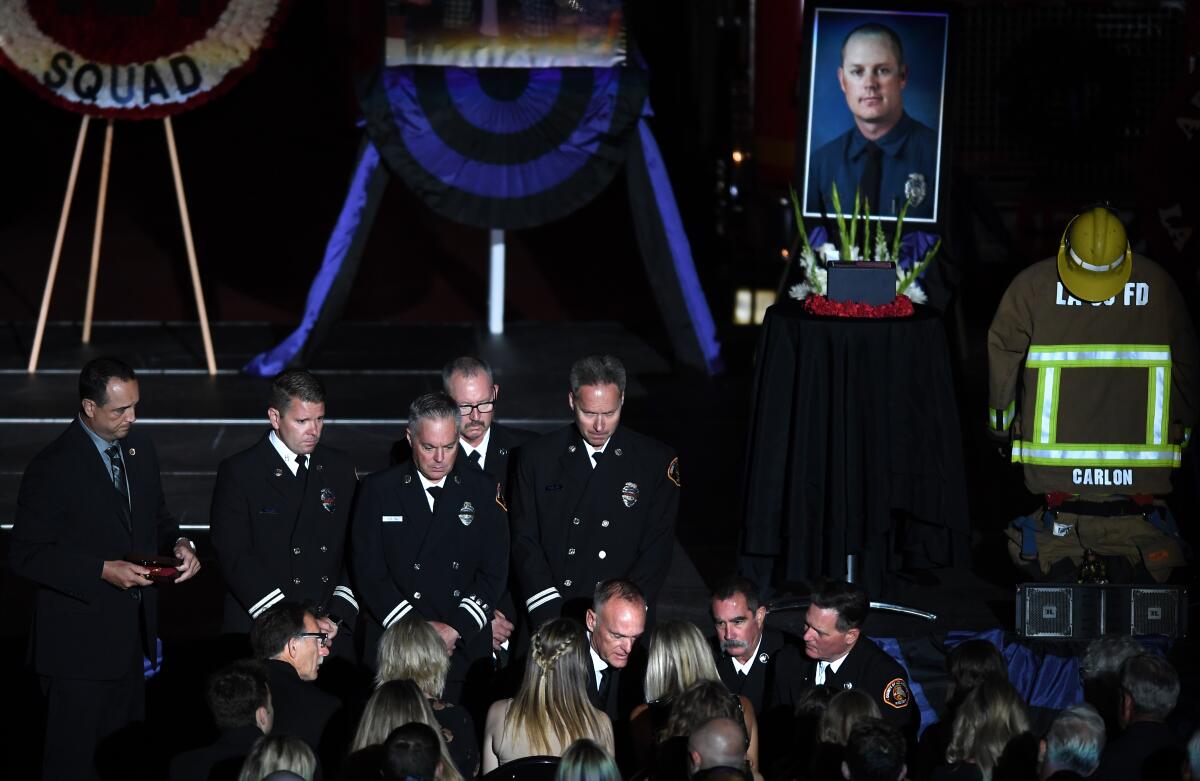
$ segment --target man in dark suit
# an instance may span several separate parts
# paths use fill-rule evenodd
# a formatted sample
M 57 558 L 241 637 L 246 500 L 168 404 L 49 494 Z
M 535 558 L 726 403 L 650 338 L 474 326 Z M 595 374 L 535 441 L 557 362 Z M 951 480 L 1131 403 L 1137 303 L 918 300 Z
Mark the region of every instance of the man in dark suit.
M 1105 746 L 1100 757 L 1099 766 L 1091 777 L 1099 781 L 1113 781 L 1120 779 L 1132 781 L 1171 778 L 1176 777 L 1185 758 L 1184 743 L 1165 722 L 1177 703 L 1181 687 L 1178 674 L 1168 661 L 1150 654 L 1143 654 L 1127 659 L 1119 670 L 1121 697 L 1118 719 L 1123 731 Z
M 255 658 L 265 662 L 274 713 L 272 733 L 296 736 L 305 741 L 321 761 L 327 777 L 336 777 L 336 763 L 349 740 L 348 725 L 344 718 L 343 703 L 315 685 L 321 666 L 329 653 L 329 635 L 322 630 L 314 613 L 302 604 L 288 600 L 274 605 L 256 618 L 250 632 L 250 640 Z
M 211 745 L 180 753 L 172 759 L 168 777 L 170 781 L 236 781 L 242 764 L 257 739 L 272 731 L 274 712 L 265 668 L 257 662 L 247 660 L 235 663 L 210 675 L 206 683 L 205 699 L 221 736 Z
M 373 621 L 368 631 L 368 648 L 373 648 L 382 631 L 413 610 L 432 625 L 452 656 L 443 697 L 458 703 L 470 668 L 480 662 L 491 668 L 493 642 L 491 623 L 495 603 L 504 591 L 508 570 L 509 545 L 507 520 L 499 485 L 481 470 L 458 463 L 460 414 L 453 400 L 442 392 L 421 396 L 410 405 L 407 435 L 414 459 L 367 477 L 360 488 L 352 526 L 352 561 L 357 585 Z
M 456 402 L 460 415 L 459 457 L 481 469 L 501 486 L 501 494 L 507 502 L 514 451 L 524 442 L 537 436 L 532 432 L 513 428 L 494 422 L 495 406 L 500 390 L 490 365 L 478 358 L 463 356 L 445 364 L 442 373 L 444 391 Z M 494 609 L 492 622 L 493 648 L 499 658 L 507 658 L 507 644 L 514 628 L 513 623 L 515 615 L 507 588 L 498 607 Z
M 793 635 L 765 626 L 768 611 L 759 602 L 756 586 L 746 578 L 733 577 L 717 585 L 711 596 L 711 613 L 716 634 L 712 641 L 714 657 L 720 678 L 731 691 L 744 696 L 751 702 L 757 716 L 763 747 L 762 766 L 767 767 L 771 751 L 782 753 L 792 726 L 794 710 L 806 662 L 802 641 Z
M 85 365 L 79 377 L 80 413 L 64 432 L 28 465 L 21 484 L 10 545 L 10 567 L 38 585 L 30 649 L 48 703 L 43 778 L 95 779 L 93 756 L 100 741 L 128 724 L 145 718 L 144 658 L 156 659 L 157 597 L 153 577 L 171 574 L 176 583 L 192 578 L 201 568 L 190 540 L 179 536 L 179 527 L 166 508 L 153 441 L 132 429 L 140 396 L 138 379 L 131 367 L 113 358 L 98 358 Z M 127 560 L 171 551 L 180 562 L 173 572 Z M 80 652 L 81 640 L 87 643 L 87 652 Z
M 680 483 L 679 462 L 669 447 L 619 425 L 626 381 L 625 367 L 614 356 L 589 356 L 577 361 L 571 369 L 568 401 L 575 417 L 574 424 L 522 445 L 513 497 L 514 566 L 532 627 L 559 615 L 579 616 L 587 606 L 596 583 L 613 578 L 629 579 L 644 593 L 651 610 L 668 571 L 672 552 Z
M 920 711 L 913 701 L 904 670 L 893 658 L 861 632 L 869 607 L 866 591 L 857 584 L 824 578 L 815 585 L 806 617 L 806 628 L 803 638 L 808 659 L 798 686 L 803 689 L 823 684 L 836 690 L 853 688 L 864 691 L 876 701 L 884 719 L 903 733 L 911 748 L 915 743 L 920 721 Z
M 637 642 L 645 631 L 648 605 L 644 595 L 632 580 L 610 579 L 595 585 L 591 607 L 586 610 L 585 621 L 589 643 L 588 666 L 589 698 L 596 707 L 606 713 L 613 725 L 617 762 L 627 774 L 636 770 L 629 721 L 630 714 L 644 699 L 643 682 L 647 663 L 645 651 Z
M 228 590 L 224 607 L 223 632 L 248 633 L 252 620 L 285 598 L 314 605 L 319 624 L 341 656 L 353 656 L 351 638 L 333 644 L 340 632 L 351 633 L 360 607 L 348 579 L 345 550 L 352 501 L 357 482 L 354 466 L 344 453 L 320 443 L 325 415 L 326 393 L 320 380 L 304 370 L 288 370 L 273 379 L 266 412 L 271 427 L 255 445 L 222 461 L 218 469 L 210 517 L 212 540 Z

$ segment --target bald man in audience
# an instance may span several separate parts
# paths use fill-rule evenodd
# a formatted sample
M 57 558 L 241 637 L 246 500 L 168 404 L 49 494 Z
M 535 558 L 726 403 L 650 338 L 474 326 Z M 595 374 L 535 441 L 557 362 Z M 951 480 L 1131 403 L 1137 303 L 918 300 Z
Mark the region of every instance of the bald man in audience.
M 740 723 L 728 718 L 721 717 L 710 720 L 692 732 L 688 739 L 689 773 L 691 777 L 747 778 L 746 763 L 747 737 L 744 728 Z

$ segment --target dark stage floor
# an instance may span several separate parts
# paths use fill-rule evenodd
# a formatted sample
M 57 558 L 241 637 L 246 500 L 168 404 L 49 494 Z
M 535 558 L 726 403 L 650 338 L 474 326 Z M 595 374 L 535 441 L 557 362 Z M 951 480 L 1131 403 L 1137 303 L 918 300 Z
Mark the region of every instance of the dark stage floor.
M 677 447 L 684 481 L 674 560 L 659 614 L 688 617 L 705 626 L 708 584 L 736 568 L 750 377 L 745 368 L 715 379 L 680 371 L 669 357 L 618 323 L 601 322 L 546 325 L 516 322 L 503 337 L 490 337 L 481 326 L 347 323 L 338 327 L 311 368 L 325 378 L 330 398 L 324 441 L 348 451 L 364 473 L 387 466 L 391 443 L 400 436 L 409 400 L 440 385 L 440 366 L 449 356 L 478 353 L 494 363 L 501 386 L 499 420 L 541 432 L 568 422 L 566 375 L 571 362 L 582 353 L 604 351 L 622 356 L 631 376 L 622 423 Z M 142 375 L 138 426 L 151 432 L 158 445 L 169 504 L 199 546 L 205 569 L 195 582 L 165 592 L 161 611 L 166 668 L 150 685 L 151 729 L 164 755 L 195 742 L 196 724 L 205 721 L 199 685 L 221 656 L 217 638 L 223 587 L 206 535 L 208 505 L 218 460 L 251 444 L 264 430 L 266 381 L 243 376 L 236 371 L 252 354 L 277 342 L 288 329 L 260 324 L 215 324 L 214 337 L 220 374 L 211 378 L 204 372 L 198 327 L 191 323 L 99 323 L 91 347 L 79 345 L 79 324 L 55 323 L 49 328 L 38 375 L 25 373 L 32 324 L 10 323 L 0 331 L 0 390 L 6 434 L 0 456 L 0 523 L 11 524 L 20 477 L 28 460 L 58 433 L 77 407 L 75 384 L 78 368 L 88 357 L 109 353 L 127 357 Z M 975 520 L 977 565 L 973 570 L 924 572 L 899 600 L 938 613 L 937 623 L 886 615 L 872 616 L 870 634 L 903 637 L 940 634 L 955 629 L 978 630 L 1011 624 L 1013 577 L 998 551 L 996 516 L 1008 510 L 988 500 Z M 29 773 L 37 759 L 41 720 L 35 681 L 22 664 L 28 629 L 30 587 L 10 575 L 5 554 L 0 560 L 0 592 L 4 610 L 2 658 L 10 672 L 9 710 L 29 715 L 4 733 L 8 757 L 24 757 Z M 788 612 L 774 621 L 796 629 L 803 614 Z M 968 437 L 968 459 L 973 465 L 982 459 Z M 1009 489 L 984 477 L 989 492 Z M 0 533 L 0 552 L 7 553 L 7 533 Z

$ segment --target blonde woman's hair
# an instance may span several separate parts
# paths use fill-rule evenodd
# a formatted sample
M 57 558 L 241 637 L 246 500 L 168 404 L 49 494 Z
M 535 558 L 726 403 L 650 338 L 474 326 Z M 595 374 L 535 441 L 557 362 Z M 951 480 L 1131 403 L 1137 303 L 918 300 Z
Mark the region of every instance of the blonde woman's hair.
M 882 715 L 874 699 L 861 689 L 838 690 L 830 699 L 818 722 L 818 741 L 845 746 L 848 740 L 850 732 L 857 723 L 869 718 L 880 719 Z
M 670 619 L 659 624 L 652 639 L 644 685 L 644 694 L 648 702 L 677 696 L 694 683 L 701 680 L 720 681 L 719 675 L 709 646 L 700 630 L 690 620 Z
M 316 767 L 316 758 L 311 748 L 302 740 L 296 737 L 282 734 L 268 734 L 258 739 L 242 765 L 237 781 L 259 781 L 271 773 L 282 770 L 292 771 L 308 781 L 312 781 Z
M 462 781 L 462 777 L 449 753 L 442 729 L 425 695 L 414 681 L 406 679 L 386 681 L 377 688 L 368 700 L 350 748 L 351 752 L 375 745 L 382 745 L 390 733 L 396 728 L 412 722 L 424 723 L 432 728 L 438 736 L 443 767 L 440 781 Z
M 385 631 L 378 642 L 378 668 L 375 678 L 377 686 L 391 680 L 412 679 L 427 696 L 438 698 L 442 696 L 450 663 L 450 657 L 443 642 L 433 627 L 414 613 L 394 623 Z
M 612 756 L 601 746 L 588 738 L 581 738 L 572 743 L 563 753 L 555 775 L 555 781 L 621 781 L 622 777 Z
M 587 658 L 587 638 L 582 626 L 571 618 L 557 618 L 545 622 L 532 637 L 524 678 L 520 688 L 505 714 L 501 734 L 502 738 L 521 735 L 536 754 L 556 754 L 555 745 L 565 746 L 580 738 L 588 738 L 607 744 L 606 715 L 592 705 L 587 695 L 589 688 Z
M 1030 730 L 1030 725 L 1024 703 L 1015 688 L 1007 681 L 993 679 L 985 681 L 967 695 L 957 710 L 953 724 L 953 735 L 946 752 L 947 763 L 972 761 L 980 768 L 984 781 L 989 781 L 996 763 L 1011 739 Z

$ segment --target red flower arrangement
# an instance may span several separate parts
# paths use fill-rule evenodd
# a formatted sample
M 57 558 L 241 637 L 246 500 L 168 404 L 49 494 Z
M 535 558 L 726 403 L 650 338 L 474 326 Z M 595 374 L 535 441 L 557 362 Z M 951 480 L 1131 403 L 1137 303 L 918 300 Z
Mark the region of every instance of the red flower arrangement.
M 911 299 L 902 294 L 896 296 L 892 302 L 882 305 L 872 305 L 855 302 L 835 302 L 822 295 L 811 295 L 804 299 L 803 305 L 806 312 L 813 315 L 852 318 L 896 318 L 913 316 L 914 308 Z

